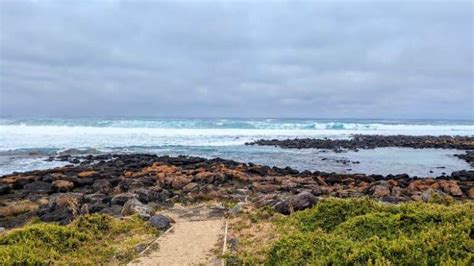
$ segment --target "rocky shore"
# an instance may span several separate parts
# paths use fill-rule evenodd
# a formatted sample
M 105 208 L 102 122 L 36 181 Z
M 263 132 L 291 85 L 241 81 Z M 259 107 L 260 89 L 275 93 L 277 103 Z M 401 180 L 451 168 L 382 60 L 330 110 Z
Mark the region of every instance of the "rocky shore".
M 246 143 L 246 145 L 256 145 L 277 146 L 283 148 L 301 149 L 306 148 L 312 148 L 333 150 L 337 152 L 343 149 L 351 150 L 366 149 L 372 149 L 382 147 L 403 147 L 420 149 L 421 148 L 434 148 L 449 149 L 474 150 L 474 136 L 421 136 L 391 135 L 387 136 L 381 135 L 354 135 L 349 139 L 318 139 L 304 138 L 280 140 L 275 139 L 269 140 L 262 139 L 250 143 Z
M 451 198 L 462 200 L 474 200 L 474 171 L 466 171 L 454 172 L 449 176 L 421 179 L 404 174 L 386 176 L 358 174 L 340 174 L 307 171 L 299 172 L 290 168 L 281 168 L 242 163 L 221 159 L 209 159 L 182 156 L 174 157 L 139 154 L 117 155 L 77 156 L 65 155 L 51 159 L 68 161 L 75 163 L 65 167 L 12 174 L 0 177 L 0 227 L 10 228 L 19 226 L 35 216 L 43 221 L 67 224 L 79 215 L 99 212 L 117 216 L 124 216 L 137 213 L 147 220 L 156 208 L 166 208 L 178 202 L 186 204 L 209 200 L 218 200 L 224 202 L 251 202 L 258 206 L 268 206 L 281 213 L 286 214 L 313 206 L 320 197 L 338 197 L 342 198 L 366 196 L 387 202 L 395 203 L 406 201 L 428 201 L 434 197 Z

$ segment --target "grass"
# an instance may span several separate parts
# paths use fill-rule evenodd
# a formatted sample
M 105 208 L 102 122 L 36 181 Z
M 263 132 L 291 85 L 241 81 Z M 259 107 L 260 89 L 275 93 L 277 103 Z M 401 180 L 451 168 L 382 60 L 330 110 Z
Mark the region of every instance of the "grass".
M 25 264 L 87 264 L 122 263 L 132 260 L 136 254 L 135 246 L 141 243 L 149 241 L 159 233 L 138 217 L 133 216 L 129 219 L 118 219 L 103 215 L 96 214 L 78 217 L 72 224 L 66 226 L 44 223 L 34 223 L 8 232 L 0 237 L 0 265 Z
M 4 203 L 6 202 L 0 202 L 0 218 L 5 217 L 13 216 L 28 212 L 35 211 L 38 209 L 38 203 L 32 202 L 28 200 L 22 200 L 20 201 Z
M 263 245 L 259 252 L 258 244 L 254 246 L 253 254 L 265 253 L 259 257 L 252 257 L 240 250 L 233 257 L 231 261 L 242 264 L 289 265 L 447 265 L 469 265 L 473 263 L 474 255 L 474 206 L 472 202 L 461 203 L 449 202 L 448 204 L 411 202 L 397 205 L 387 204 L 368 199 L 324 199 L 313 208 L 284 217 L 278 216 L 271 218 L 278 236 L 276 240 L 271 243 L 270 247 Z M 242 239 L 252 239 L 247 236 Z M 250 218 L 251 221 L 260 221 Z
M 224 255 L 228 265 L 252 265 L 261 264 L 265 261 L 266 255 L 270 250 L 273 242 L 277 240 L 276 226 L 274 221 L 279 216 L 270 208 L 260 208 L 258 209 L 245 210 L 245 212 L 234 218 L 229 221 L 229 234 L 228 239 L 238 239 L 238 255 L 231 252 Z

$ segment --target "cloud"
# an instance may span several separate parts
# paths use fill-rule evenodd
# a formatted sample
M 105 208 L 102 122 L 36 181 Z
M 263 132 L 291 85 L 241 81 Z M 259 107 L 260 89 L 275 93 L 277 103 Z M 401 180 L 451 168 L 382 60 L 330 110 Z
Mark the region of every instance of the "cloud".
M 0 108 L 2 115 L 97 116 L 240 116 L 263 117 L 326 117 L 461 118 L 473 119 L 474 93 L 473 2 L 389 2 L 383 3 L 349 2 L 276 2 L 272 3 L 232 2 L 199 3 L 195 2 L 166 3 L 150 1 L 84 1 L 73 5 L 59 1 L 1 1 L 0 6 Z

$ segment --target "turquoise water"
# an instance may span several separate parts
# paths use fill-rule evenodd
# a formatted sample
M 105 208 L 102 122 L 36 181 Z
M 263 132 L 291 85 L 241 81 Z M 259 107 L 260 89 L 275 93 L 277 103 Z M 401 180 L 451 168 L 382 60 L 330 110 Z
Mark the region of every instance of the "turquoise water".
M 289 166 L 302 170 L 318 170 L 332 172 L 358 172 L 384 174 L 407 173 L 420 176 L 439 175 L 443 172 L 449 173 L 455 170 L 468 169 L 470 165 L 452 156 L 460 151 L 440 150 L 387 149 L 380 149 L 339 154 L 315 150 L 286 150 L 272 147 L 244 146 L 244 143 L 260 139 L 280 139 L 306 137 L 317 138 L 349 138 L 352 134 L 411 135 L 474 135 L 474 123 L 469 121 L 413 120 L 408 121 L 394 120 L 308 119 L 187 119 L 163 119 L 151 118 L 129 119 L 24 119 L 1 118 L 0 123 L 0 174 L 44 168 L 60 165 L 59 163 L 48 163 L 43 161 L 47 156 L 70 148 L 83 149 L 94 149 L 100 152 L 141 152 L 174 155 L 180 154 L 201 156 L 209 158 L 220 157 L 246 162 L 252 162 L 283 167 Z M 346 165 L 336 162 L 342 159 L 356 161 L 361 163 Z M 322 160 L 324 155 L 329 159 Z

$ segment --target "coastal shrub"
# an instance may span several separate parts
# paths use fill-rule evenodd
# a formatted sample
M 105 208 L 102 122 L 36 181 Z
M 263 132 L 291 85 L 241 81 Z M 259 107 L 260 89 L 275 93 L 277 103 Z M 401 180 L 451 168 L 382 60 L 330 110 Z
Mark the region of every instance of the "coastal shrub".
M 368 199 L 363 198 L 361 199 L 351 199 L 349 205 L 347 201 L 337 200 L 325 200 L 319 204 L 312 208 L 304 211 L 294 213 L 286 222 L 289 225 L 295 226 L 302 231 L 312 231 L 318 228 L 324 229 L 326 231 L 331 231 L 338 225 L 343 222 L 352 217 L 365 214 L 382 208 L 379 203 Z
M 430 203 L 405 203 L 397 205 L 387 204 L 367 199 L 326 199 L 320 201 L 315 207 L 280 219 L 278 223 L 280 230 L 280 238 L 275 242 L 267 255 L 266 265 L 378 265 L 468 265 L 473 262 L 474 242 L 473 238 L 474 218 L 474 204 L 470 202 L 464 203 L 453 203 L 449 206 Z
M 138 244 L 152 237 L 157 235 L 157 231 L 137 217 L 122 220 L 99 214 L 79 216 L 72 224 L 66 226 L 37 222 L 9 232 L 0 236 L 0 265 L 25 264 L 94 264 L 107 262 L 113 260 L 123 262 L 131 260 L 135 254 L 134 247 Z
M 55 225 L 57 224 L 34 224 L 21 229 L 15 230 L 11 232 L 4 237 L 0 237 L 0 264 L 5 265 L 14 263 L 21 264 L 51 263 L 60 257 L 62 253 L 73 251 L 82 245 L 82 243 L 89 239 L 88 235 L 80 232 L 77 228 Z

